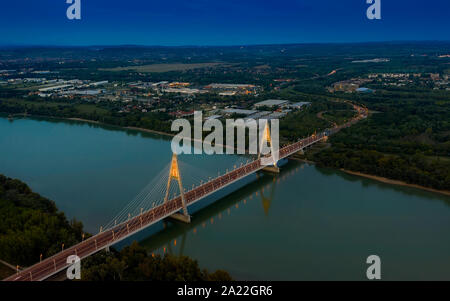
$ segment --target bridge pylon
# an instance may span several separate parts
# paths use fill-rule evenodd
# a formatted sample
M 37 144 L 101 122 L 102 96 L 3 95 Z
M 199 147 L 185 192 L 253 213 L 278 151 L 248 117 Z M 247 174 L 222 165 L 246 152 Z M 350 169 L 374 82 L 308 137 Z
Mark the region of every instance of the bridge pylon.
M 173 214 L 171 217 L 175 219 L 183 222 L 190 223 L 190 216 L 188 213 L 182 182 L 181 176 L 180 174 L 178 162 L 176 154 L 173 154 L 169 174 L 166 192 L 164 200 L 164 202 L 168 202 L 170 188 L 172 180 L 176 180 L 178 183 L 178 185 L 180 192 L 182 203 L 182 208 L 183 212 L 182 214 L 178 213 Z
M 273 159 L 273 165 L 269 165 L 262 169 L 265 171 L 273 173 L 279 173 L 280 171 L 276 161 L 275 162 L 274 152 L 269 125 L 269 124 L 268 120 L 265 124 L 265 126 L 262 137 L 259 147 L 258 154 L 258 160 L 262 159 L 261 158 L 261 150 L 265 142 L 269 146 L 271 151 L 271 155 Z

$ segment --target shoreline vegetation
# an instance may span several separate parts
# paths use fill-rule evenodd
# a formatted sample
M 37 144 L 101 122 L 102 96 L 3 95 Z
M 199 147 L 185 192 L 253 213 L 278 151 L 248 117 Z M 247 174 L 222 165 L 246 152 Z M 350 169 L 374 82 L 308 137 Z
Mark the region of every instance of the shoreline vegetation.
M 32 191 L 26 184 L 19 180 L 6 177 L 0 174 L 0 259 L 8 263 L 12 266 L 19 265 L 19 268 L 31 265 L 39 261 L 40 258 L 47 258 L 60 251 L 62 246 L 69 247 L 82 240 L 83 235 L 90 235 L 83 232 L 83 227 L 82 223 L 74 219 L 69 221 L 64 213 L 58 210 L 54 202 Z
M 328 167 L 336 170 L 340 170 L 346 173 L 365 178 L 367 178 L 388 184 L 400 186 L 411 187 L 427 191 L 450 196 L 450 191 L 436 189 L 416 184 L 412 184 L 402 181 L 379 176 L 370 174 L 353 171 L 341 168 L 337 169 L 336 168 Z M 169 137 L 173 137 L 177 134 L 173 134 L 165 132 L 143 128 L 129 126 L 125 127 L 116 125 L 112 125 L 98 121 L 81 118 L 73 117 L 59 117 L 39 115 L 21 114 L 15 114 L 12 116 L 19 116 L 24 117 L 28 116 L 35 117 L 39 117 L 55 119 L 64 120 L 83 122 L 87 123 L 100 125 L 109 126 L 124 130 L 132 130 L 136 131 L 161 135 Z M 311 164 L 318 164 L 314 161 L 296 157 L 295 159 Z
M 415 188 L 445 195 L 450 196 L 450 191 L 444 190 L 440 190 L 427 187 L 415 184 L 405 183 L 407 182 L 387 178 L 358 172 L 356 172 L 344 169 L 340 169 L 341 171 L 346 173 L 349 174 L 361 177 L 366 178 L 388 184 L 402 186 Z
M 408 187 L 414 188 L 431 192 L 445 195 L 450 196 L 450 191 L 445 190 L 441 190 L 435 189 L 420 185 L 407 183 L 403 181 L 388 178 L 369 174 L 358 172 L 353 171 L 342 168 L 338 169 L 325 166 L 323 167 L 327 168 L 341 171 L 348 174 L 360 177 L 365 178 L 384 183 L 392 185 Z M 305 163 L 317 165 L 317 162 L 302 158 L 293 156 L 292 160 L 300 161 Z

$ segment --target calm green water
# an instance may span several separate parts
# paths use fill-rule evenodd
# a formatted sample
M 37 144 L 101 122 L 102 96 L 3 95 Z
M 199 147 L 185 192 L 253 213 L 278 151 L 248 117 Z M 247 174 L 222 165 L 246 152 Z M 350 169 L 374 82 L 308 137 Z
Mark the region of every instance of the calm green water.
M 139 240 L 150 252 L 188 255 L 198 260 L 201 266 L 210 269 L 225 269 L 238 279 L 285 280 L 364 280 L 367 266 L 365 259 L 372 254 L 380 255 L 382 263 L 382 278 L 388 280 L 419 279 L 450 279 L 450 197 L 410 188 L 389 185 L 289 160 L 279 176 L 261 175 L 250 177 L 242 183 L 205 200 L 190 209 L 194 220 L 188 225 L 163 221 L 117 246 L 127 245 L 133 239 Z M 40 119 L 18 119 L 11 121 L 0 117 L 0 173 L 23 180 L 39 193 L 55 201 L 58 207 L 70 218 L 77 218 L 83 222 L 87 231 L 94 233 L 109 221 L 155 177 L 170 161 L 170 140 L 158 136 L 81 123 Z M 233 165 L 236 160 L 234 156 L 206 156 L 198 158 L 185 157 L 180 159 L 198 167 L 215 173 Z

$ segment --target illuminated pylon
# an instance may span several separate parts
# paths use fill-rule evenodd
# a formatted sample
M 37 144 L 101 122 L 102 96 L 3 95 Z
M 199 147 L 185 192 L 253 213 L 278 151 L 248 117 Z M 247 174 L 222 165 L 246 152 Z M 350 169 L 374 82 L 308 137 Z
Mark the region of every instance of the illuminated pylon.
M 277 162 L 275 160 L 274 155 L 274 151 L 271 136 L 269 125 L 269 124 L 268 120 L 265 124 L 265 126 L 262 137 L 260 145 L 258 152 L 258 159 L 260 159 L 261 155 L 261 151 L 264 144 L 265 142 L 269 146 L 271 151 L 271 155 L 273 159 L 273 166 L 277 167 L 276 166 Z
M 269 211 L 271 204 L 271 203 L 274 198 L 275 189 L 277 185 L 276 183 L 276 179 L 277 178 L 273 177 L 273 181 L 271 185 L 270 183 L 271 188 L 270 189 L 270 196 L 268 197 L 264 194 L 264 190 L 262 186 L 261 187 L 259 191 L 260 191 L 260 194 L 263 208 L 266 216 L 268 216 Z M 257 174 L 256 173 L 257 179 L 259 179 L 259 175 Z
M 182 199 L 183 213 L 186 216 L 188 216 L 188 213 L 182 183 L 176 154 L 173 154 L 172 159 L 167 186 L 166 194 L 165 195 L 164 202 L 167 202 L 168 200 L 170 187 L 172 180 L 176 180 L 178 182 L 181 198 Z

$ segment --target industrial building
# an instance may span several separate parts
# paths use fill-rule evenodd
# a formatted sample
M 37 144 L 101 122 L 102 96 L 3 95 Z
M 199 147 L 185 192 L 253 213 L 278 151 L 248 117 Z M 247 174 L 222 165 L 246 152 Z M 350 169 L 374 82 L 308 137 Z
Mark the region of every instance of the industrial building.
M 223 113 L 231 115 L 231 114 L 248 115 L 246 116 L 251 115 L 256 113 L 259 111 L 254 110 L 250 110 L 238 109 L 228 108 L 230 109 L 225 109 L 224 108 Z
M 288 101 L 286 100 L 269 99 L 264 101 L 259 102 L 254 105 L 256 108 L 261 107 L 269 107 L 282 106 L 288 104 Z
M 309 103 L 311 102 L 299 102 L 295 103 L 286 105 L 286 107 L 293 109 L 301 109 L 306 106 L 311 104 Z

